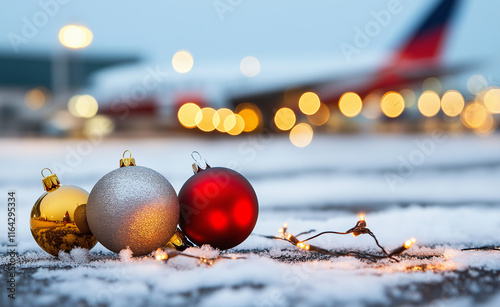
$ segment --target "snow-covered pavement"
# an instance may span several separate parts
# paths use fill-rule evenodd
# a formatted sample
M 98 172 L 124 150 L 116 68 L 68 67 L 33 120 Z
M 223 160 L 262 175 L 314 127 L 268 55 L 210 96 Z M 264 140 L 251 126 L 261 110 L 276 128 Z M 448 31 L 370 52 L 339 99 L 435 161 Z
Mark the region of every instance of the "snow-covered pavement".
M 15 190 L 18 198 L 17 242 L 21 260 L 18 273 L 16 302 L 21 306 L 82 305 L 123 306 L 244 306 L 403 305 L 447 305 L 466 306 L 477 304 L 496 306 L 500 303 L 500 254 L 496 251 L 460 251 L 464 246 L 499 245 L 500 217 L 500 136 L 479 137 L 440 134 L 399 136 L 357 135 L 317 135 L 308 147 L 300 149 L 292 146 L 285 135 L 263 134 L 236 138 L 188 137 L 184 135 L 160 138 L 118 138 L 98 140 L 23 139 L 0 139 L 0 155 L 3 170 L 0 179 L 0 197 L 7 199 L 7 191 Z M 226 166 L 236 169 L 250 180 L 259 197 L 260 215 L 254 234 L 277 235 L 278 228 L 286 221 L 292 234 L 312 229 L 344 231 L 354 226 L 359 212 L 365 213 L 368 226 L 388 249 L 396 248 L 413 236 L 418 241 L 397 264 L 386 260 L 373 264 L 350 258 L 330 258 L 299 250 L 286 242 L 267 239 L 253 235 L 229 253 L 247 256 L 242 260 L 221 260 L 209 267 L 198 264 L 196 260 L 177 257 L 165 263 L 148 258 L 137 259 L 111 253 L 99 244 L 88 254 L 79 249 L 59 260 L 47 255 L 35 243 L 29 229 L 29 215 L 32 205 L 43 191 L 40 170 L 47 166 L 57 174 L 62 183 L 80 186 L 89 192 L 98 179 L 116 167 L 125 149 L 131 150 L 138 165 L 152 168 L 163 174 L 177 191 L 192 174 L 190 153 L 196 149 L 212 166 Z M 324 236 L 312 243 L 328 249 L 378 252 L 370 236 Z M 8 304 L 6 288 L 7 272 L 1 270 L 1 306 Z M 7 240 L 6 226 L 1 226 L 0 233 L 3 254 Z M 195 249 L 187 252 L 208 256 L 216 251 Z M 0 265 L 4 268 L 9 258 L 2 254 Z M 7 221 L 6 210 L 0 210 L 0 220 Z

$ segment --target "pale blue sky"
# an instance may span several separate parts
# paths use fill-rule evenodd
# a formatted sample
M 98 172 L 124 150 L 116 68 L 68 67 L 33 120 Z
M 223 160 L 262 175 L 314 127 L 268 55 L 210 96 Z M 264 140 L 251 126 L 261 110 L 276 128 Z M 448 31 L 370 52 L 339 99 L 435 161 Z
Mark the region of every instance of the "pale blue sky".
M 286 54 L 304 56 L 317 54 L 326 55 L 340 55 L 340 42 L 352 42 L 355 27 L 362 27 L 373 18 L 369 12 L 387 8 L 389 0 L 339 1 L 289 1 L 224 0 L 210 1 L 94 1 L 63 0 L 68 4 L 59 5 L 59 9 L 27 44 L 20 46 L 21 52 L 58 49 L 57 34 L 59 29 L 67 23 L 79 23 L 87 26 L 94 31 L 94 41 L 86 52 L 138 52 L 153 57 L 168 57 L 178 49 L 189 49 L 201 59 L 209 59 L 253 54 L 262 56 Z M 457 39 L 451 44 L 465 53 L 483 46 L 500 51 L 496 30 L 500 29 L 499 3 L 494 1 L 476 1 L 464 0 L 455 19 L 457 26 L 452 36 Z M 386 48 L 416 23 L 435 1 L 421 1 L 399 0 L 403 12 L 394 16 L 390 23 L 370 44 L 369 49 Z M 31 21 L 42 8 L 39 3 L 58 3 L 57 0 L 2 2 L 2 8 L 0 46 L 1 50 L 11 50 L 8 33 L 21 34 L 24 16 Z M 219 15 L 214 5 L 233 2 L 233 7 Z
M 346 64 L 340 48 L 342 42 L 353 43 L 355 27 L 362 28 L 373 19 L 371 12 L 386 9 L 390 0 L 336 1 L 310 1 L 288 0 L 271 1 L 255 0 L 177 1 L 95 1 L 59 0 L 68 4 L 60 4 L 57 10 L 28 42 L 19 46 L 20 53 L 57 52 L 63 48 L 58 42 L 58 32 L 61 27 L 70 23 L 84 24 L 94 32 L 94 42 L 82 53 L 138 54 L 150 61 L 167 62 L 178 49 L 189 49 L 195 59 L 195 66 L 224 61 L 238 61 L 245 56 L 252 55 L 262 60 L 276 58 L 302 62 L 319 57 Z M 446 48 L 445 61 L 450 62 L 474 59 L 497 58 L 500 51 L 500 40 L 498 36 L 500 3 L 493 0 L 474 1 L 464 0 L 460 4 Z M 359 55 L 360 61 L 372 54 L 388 51 L 399 42 L 423 17 L 436 1 L 428 0 L 422 1 L 400 0 L 401 13 L 391 16 L 391 20 Z M 34 17 L 43 15 L 40 3 L 58 3 L 57 0 L 27 1 L 10 1 L 1 3 L 2 17 L 0 21 L 0 52 L 14 52 L 9 40 L 9 33 L 22 35 L 23 17 L 31 21 Z M 216 11 L 216 5 L 226 12 Z

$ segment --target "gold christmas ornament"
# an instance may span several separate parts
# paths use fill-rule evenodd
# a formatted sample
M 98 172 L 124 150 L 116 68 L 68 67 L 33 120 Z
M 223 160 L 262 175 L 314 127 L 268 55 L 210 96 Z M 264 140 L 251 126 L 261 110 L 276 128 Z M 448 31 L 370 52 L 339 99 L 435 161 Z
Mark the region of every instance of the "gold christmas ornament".
M 97 241 L 90 231 L 85 214 L 88 197 L 89 193 L 79 187 L 68 185 L 61 185 L 59 179 L 48 168 L 44 168 L 41 173 L 43 177 L 42 183 L 46 191 L 35 203 L 31 212 L 30 224 L 31 232 L 36 242 L 43 250 L 52 255 L 57 256 L 60 250 L 69 252 L 76 247 L 91 249 L 96 245 Z M 47 169 L 51 174 L 45 178 L 43 173 Z
M 179 204 L 176 192 L 166 178 L 157 172 L 149 168 L 136 166 L 135 161 L 130 154 L 129 158 L 125 158 L 126 150 L 120 162 L 120 168 L 113 170 L 100 179 L 91 190 L 88 201 L 87 210 L 88 223 L 92 232 L 103 246 L 117 254 L 123 249 L 130 248 L 134 256 L 145 255 L 165 246 L 174 234 L 179 220 Z

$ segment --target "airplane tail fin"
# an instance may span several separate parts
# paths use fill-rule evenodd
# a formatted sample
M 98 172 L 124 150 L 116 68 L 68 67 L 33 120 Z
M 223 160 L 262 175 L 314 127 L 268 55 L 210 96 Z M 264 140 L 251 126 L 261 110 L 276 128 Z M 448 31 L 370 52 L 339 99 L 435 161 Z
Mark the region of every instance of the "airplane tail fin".
M 401 49 L 397 51 L 396 58 L 398 62 L 415 61 L 423 60 L 427 61 L 438 60 L 440 56 L 451 18 L 456 9 L 459 0 L 441 0 L 427 16 L 422 23 L 417 26 L 413 33 L 405 43 L 403 44 Z

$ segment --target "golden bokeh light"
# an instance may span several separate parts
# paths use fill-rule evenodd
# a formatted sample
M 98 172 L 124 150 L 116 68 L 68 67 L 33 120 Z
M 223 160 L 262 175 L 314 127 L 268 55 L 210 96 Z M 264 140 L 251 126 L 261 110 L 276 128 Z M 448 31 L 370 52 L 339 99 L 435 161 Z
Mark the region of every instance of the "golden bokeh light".
M 354 117 L 358 115 L 361 111 L 362 109 L 362 101 L 358 94 L 356 93 L 351 92 L 347 92 L 342 95 L 339 101 L 339 108 L 343 115 L 347 117 Z
M 391 91 L 386 93 L 385 93 L 380 102 L 380 107 L 382 111 L 387 117 L 394 118 L 398 117 L 402 113 L 405 108 L 405 103 L 404 99 L 400 93 Z
M 251 56 L 247 56 L 242 59 L 240 63 L 240 70 L 242 74 L 248 77 L 253 77 L 257 76 L 260 72 L 261 68 L 259 60 L 255 57 Z
M 95 98 L 90 95 L 76 95 L 71 97 L 68 103 L 68 111 L 74 116 L 84 118 L 90 118 L 96 115 L 98 110 L 98 104 Z
M 418 100 L 418 108 L 421 114 L 425 116 L 426 117 L 431 117 L 435 116 L 439 112 L 441 105 L 441 101 L 438 94 L 436 92 L 432 91 L 424 91 L 420 96 Z
M 415 92 L 413 90 L 409 89 L 404 89 L 400 91 L 400 93 L 402 96 L 405 102 L 405 108 L 410 108 L 414 106 L 416 102 L 417 101 Z
M 464 99 L 461 93 L 457 91 L 453 90 L 450 90 L 445 93 L 441 99 L 441 108 L 446 115 L 450 117 L 455 117 L 459 115 L 462 111 L 464 107 L 465 103 Z
M 189 72 L 192 68 L 194 64 L 194 60 L 193 57 L 189 51 L 185 50 L 181 50 L 177 52 L 176 52 L 172 58 L 172 65 L 175 71 L 179 73 L 185 73 Z
M 422 85 L 422 90 L 425 91 L 433 91 L 438 93 L 441 92 L 442 88 L 442 86 L 440 80 L 434 77 L 430 77 L 425 80 L 424 81 Z
M 178 113 L 178 119 L 179 121 L 184 127 L 189 128 L 195 128 L 197 124 L 196 123 L 196 116 L 200 110 L 200 107 L 194 103 L 190 102 L 184 104 L 179 108 Z
M 311 143 L 313 136 L 313 130 L 310 125 L 309 125 L 305 123 L 299 123 L 290 131 L 290 135 L 289 136 L 290 140 L 294 146 L 302 148 L 307 146 Z
M 102 136 L 107 135 L 113 132 L 115 128 L 114 122 L 110 117 L 103 115 L 98 115 L 94 117 L 85 121 L 83 128 L 83 133 L 88 136 L 93 135 L 100 135 Z
M 295 113 L 289 108 L 280 108 L 276 113 L 274 118 L 274 122 L 277 128 L 281 130 L 285 131 L 289 130 L 295 125 L 296 119 Z
M 321 102 L 320 107 L 316 113 L 312 115 L 307 116 L 310 123 L 316 126 L 321 126 L 327 123 L 330 117 L 330 110 L 328 106 L 322 103 Z
M 500 88 L 489 88 L 491 89 L 487 90 L 485 94 L 483 99 L 485 107 L 487 108 L 489 112 L 497 114 L 500 113 Z
M 233 129 L 237 123 L 237 118 L 234 113 L 225 118 L 222 124 L 224 124 L 223 125 L 225 132 L 227 132 Z
M 470 129 L 474 129 L 479 128 L 484 125 L 487 120 L 487 116 L 491 116 L 487 111 L 481 104 L 475 102 L 467 105 L 463 111 L 461 115 L 461 120 L 464 125 Z
M 242 133 L 244 131 L 245 127 L 245 122 L 243 118 L 243 117 L 238 114 L 234 114 L 235 122 L 235 124 L 232 129 L 228 130 L 227 133 L 234 136 L 234 135 L 238 135 Z M 226 120 L 227 122 L 227 119 Z
M 215 120 L 214 119 L 216 113 L 215 109 L 209 107 L 205 107 L 205 108 L 200 109 L 197 113 L 195 117 L 195 122 L 197 127 L 201 130 L 205 132 L 210 132 L 214 130 L 219 123 Z
M 257 129 L 259 126 L 261 122 L 262 114 L 261 116 L 260 110 L 254 108 L 248 107 L 247 107 L 238 112 L 238 113 L 243 119 L 245 124 L 244 131 L 245 132 L 251 132 Z
M 307 115 L 311 115 L 315 113 L 319 110 L 320 106 L 320 100 L 317 94 L 312 92 L 306 92 L 301 95 L 301 96 L 299 100 L 299 108 L 303 113 Z
M 25 93 L 24 100 L 27 107 L 32 110 L 37 110 L 43 107 L 46 103 L 47 99 L 46 94 L 46 90 L 45 90 L 41 88 L 36 88 L 29 90 Z
M 228 120 L 227 122 L 232 122 L 232 126 L 231 124 L 227 124 L 226 125 L 226 121 L 229 117 L 234 118 L 234 116 L 233 112 L 229 109 L 225 108 L 221 108 L 216 111 L 216 113 L 213 118 L 214 125 L 219 132 L 226 132 L 230 130 L 235 126 L 236 120 Z
M 59 40 L 62 45 L 69 48 L 76 49 L 84 48 L 88 46 L 92 42 L 93 38 L 93 33 L 87 28 L 83 26 L 73 25 L 67 25 L 62 28 L 59 32 Z
M 370 93 L 372 94 L 367 95 L 363 101 L 363 107 L 361 113 L 365 118 L 370 119 L 375 119 L 379 117 L 381 113 L 381 112 L 380 106 L 381 96 L 375 93 Z
M 488 84 L 488 83 L 485 77 L 481 75 L 472 75 L 468 80 L 467 84 L 467 88 L 471 94 L 477 95 L 479 94 L 487 88 Z

